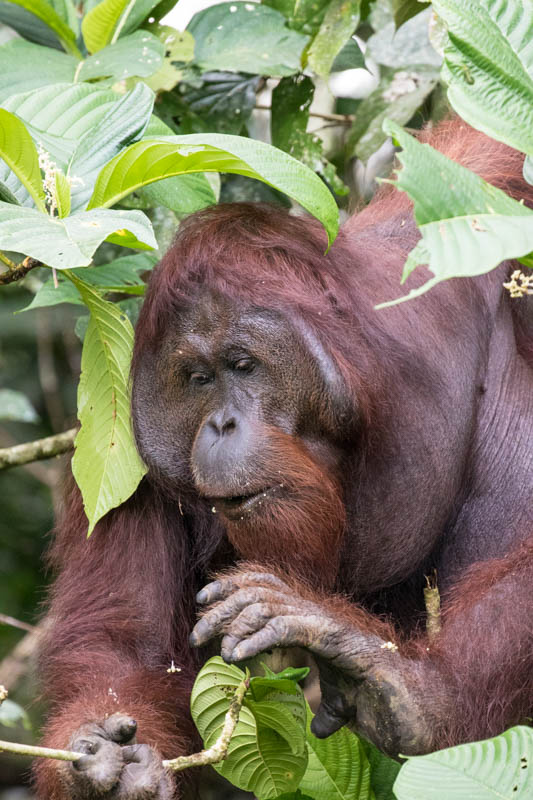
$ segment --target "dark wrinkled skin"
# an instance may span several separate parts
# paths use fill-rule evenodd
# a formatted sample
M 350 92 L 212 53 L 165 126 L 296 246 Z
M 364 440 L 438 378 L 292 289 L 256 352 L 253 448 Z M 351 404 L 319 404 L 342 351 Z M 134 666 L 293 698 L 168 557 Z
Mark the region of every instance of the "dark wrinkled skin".
M 73 796 L 80 799 L 98 797 L 104 800 L 168 800 L 173 797 L 172 780 L 163 767 L 161 758 L 154 749 L 144 744 L 136 744 L 135 739 L 137 725 L 135 721 L 126 715 L 117 713 L 98 723 L 89 723 L 79 728 L 73 735 L 67 749 L 86 754 L 76 761 L 68 765 L 66 779 L 73 788 Z

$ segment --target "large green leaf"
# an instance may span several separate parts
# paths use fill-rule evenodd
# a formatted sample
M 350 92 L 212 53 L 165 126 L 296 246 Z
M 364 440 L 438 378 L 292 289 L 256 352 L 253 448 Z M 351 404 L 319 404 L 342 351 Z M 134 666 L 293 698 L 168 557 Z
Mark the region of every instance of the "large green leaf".
M 74 275 L 69 275 L 90 311 L 90 320 L 83 345 L 80 381 L 78 391 L 78 412 L 81 428 L 75 440 L 75 452 L 72 464 L 73 474 L 80 489 L 89 523 L 88 536 L 95 525 L 108 511 L 124 502 L 135 490 L 146 470 L 137 452 L 130 425 L 129 373 L 134 334 L 131 323 L 113 304 L 106 301 L 93 289 Z
M 236 0 L 211 6 L 195 15 L 186 29 L 193 35 L 195 42 L 195 60 L 204 72 L 210 70 L 241 72 L 274 77 L 282 77 L 299 71 L 301 54 L 308 41 L 307 37 L 286 27 L 284 17 L 275 10 L 263 5 Z
M 37 207 L 42 211 L 46 211 L 45 197 L 40 170 L 37 151 L 30 135 L 22 122 L 18 117 L 4 109 L 0 109 L 0 157 L 24 187 L 33 199 Z M 6 183 L 3 171 L 0 166 L 0 179 Z M 7 187 L 12 191 L 12 187 Z
M 225 761 L 215 766 L 216 770 L 237 787 L 252 792 L 261 800 L 268 800 L 296 788 L 305 769 L 306 759 L 304 731 L 305 717 L 305 705 L 301 691 L 298 687 L 295 694 L 275 693 L 273 703 L 267 699 L 257 702 L 246 698 Z M 207 748 L 212 745 L 220 734 L 224 720 L 234 690 L 244 678 L 244 673 L 235 666 L 226 664 L 218 655 L 207 662 L 198 675 L 191 694 L 191 714 Z M 297 702 L 299 713 L 293 713 Z
M 151 253 L 140 253 L 119 258 L 108 264 L 76 269 L 76 276 L 102 293 L 110 292 L 144 294 L 145 284 L 141 277 L 141 273 L 151 270 L 157 261 L 157 256 Z M 64 273 L 59 272 L 55 277 L 50 277 L 40 288 L 34 296 L 30 304 L 23 309 L 19 313 L 37 308 L 54 306 L 63 303 L 69 303 L 77 305 L 84 305 L 83 300 L 77 288 Z
M 112 239 L 117 243 L 130 247 L 144 245 L 154 249 L 157 245 L 150 222 L 141 211 L 125 211 L 100 209 L 87 212 L 80 212 L 64 218 L 50 217 L 35 209 L 25 208 L 0 202 L 0 249 L 28 255 L 51 267 L 59 269 L 67 269 L 90 264 L 94 253 L 99 244 L 116 232 L 126 231 L 129 235 Z
M 299 203 L 322 222 L 327 232 L 331 244 L 338 230 L 338 210 L 332 195 L 320 179 L 304 165 L 282 152 L 262 142 L 235 136 L 214 134 L 193 134 L 184 136 L 166 137 L 159 140 L 145 140 L 132 145 L 106 165 L 99 174 L 88 208 L 112 206 L 135 190 L 158 180 L 174 175 L 198 172 L 221 172 L 234 173 L 261 180 L 288 195 Z
M 84 16 L 82 23 L 82 32 L 85 43 L 89 52 L 93 53 L 100 50 L 109 44 L 114 44 L 120 36 L 128 33 L 135 29 L 146 17 L 157 3 L 157 0 L 102 0 Z
M 310 724 L 313 715 L 308 708 L 308 720 L 307 739 L 309 758 L 306 771 L 299 785 L 302 792 L 315 800 L 373 800 L 370 778 L 370 769 L 363 746 L 359 738 L 344 727 L 326 739 L 318 739 L 311 733 Z
M 328 77 L 332 65 L 337 55 L 355 31 L 359 22 L 361 0 L 331 0 L 321 25 L 309 49 L 308 56 L 308 64 L 317 74 L 325 79 Z
M 483 741 L 460 745 L 426 755 L 409 758 L 406 764 L 402 767 L 394 784 L 394 793 L 398 800 L 473 800 L 529 800 L 533 795 L 533 729 L 525 726 L 516 726 L 499 736 Z
M 531 46 L 533 35 L 533 3 L 520 0 L 434 0 L 433 8 L 448 28 L 449 42 L 445 49 L 445 63 L 443 77 L 448 86 L 448 97 L 452 106 L 467 122 L 491 136 L 529 154 L 533 154 L 533 50 Z
M 69 162 L 68 173 L 73 180 L 72 199 L 73 210 L 84 207 L 92 193 L 96 178 L 101 168 L 127 145 L 141 138 L 150 120 L 154 101 L 154 93 L 141 81 L 127 94 L 118 98 L 102 119 L 97 129 L 93 125 L 80 140 Z
M 163 43 L 147 31 L 137 31 L 120 39 L 114 44 L 109 45 L 83 61 L 76 72 L 75 80 L 83 81 L 106 77 L 116 80 L 124 80 L 132 76 L 145 77 L 152 75 L 161 67 L 165 51 Z
M 72 210 L 76 211 L 84 206 L 92 192 L 95 179 L 101 167 L 128 144 L 140 138 L 149 122 L 154 98 L 153 94 L 144 84 L 140 83 L 124 96 L 86 84 L 59 84 L 10 98 L 4 105 L 24 120 L 35 142 L 45 149 L 54 163 L 68 175 L 72 183 Z M 21 203 L 25 203 L 27 193 L 14 174 L 0 165 L 0 178 Z
M 533 212 L 498 189 L 429 146 L 420 143 L 391 121 L 387 121 L 383 127 L 403 148 L 398 157 L 404 168 L 397 173 L 396 187 L 408 193 L 414 202 L 414 214 L 423 238 L 410 253 L 404 269 L 404 280 L 417 265 L 427 264 L 434 277 L 420 287 L 412 291 L 399 301 L 420 295 L 440 281 L 454 277 L 475 276 L 489 271 L 503 261 L 528 254 L 533 248 Z M 386 306 L 398 301 L 381 305 Z
M 65 81 L 72 82 L 76 67 L 79 62 L 76 58 L 48 47 L 43 47 L 18 39 L 14 39 L 0 47 L 0 103 L 4 104 L 7 99 L 15 95 L 41 87 Z
M 86 132 L 99 125 L 107 113 L 119 99 L 116 93 L 110 90 L 103 90 L 89 84 L 60 83 L 13 96 L 4 102 L 3 106 L 14 113 L 39 131 L 76 142 L 82 138 Z M 69 147 L 69 158 L 72 151 Z
M 53 7 L 43 0 L 8 0 L 9 2 L 22 7 L 29 11 L 37 17 L 43 22 L 56 34 L 67 51 L 73 54 L 82 57 L 75 43 L 75 33 L 63 20 L 56 12 Z

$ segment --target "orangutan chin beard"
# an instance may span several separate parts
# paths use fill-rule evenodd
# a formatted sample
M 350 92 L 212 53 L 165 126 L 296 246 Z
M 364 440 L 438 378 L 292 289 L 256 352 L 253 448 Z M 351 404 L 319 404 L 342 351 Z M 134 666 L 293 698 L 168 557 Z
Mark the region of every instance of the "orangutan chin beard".
M 248 485 L 264 487 L 244 496 L 218 499 L 214 501 L 217 511 L 221 516 L 228 538 L 241 558 L 283 569 L 318 586 L 332 589 L 337 574 L 341 540 L 345 522 L 345 510 L 338 484 L 331 474 L 314 460 L 302 443 L 292 437 L 270 428 L 257 467 L 257 473 Z

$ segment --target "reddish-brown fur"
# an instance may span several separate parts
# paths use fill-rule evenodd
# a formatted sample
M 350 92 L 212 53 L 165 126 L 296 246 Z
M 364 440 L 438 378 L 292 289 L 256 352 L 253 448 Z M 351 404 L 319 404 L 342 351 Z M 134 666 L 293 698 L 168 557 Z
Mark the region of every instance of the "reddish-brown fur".
M 424 324 L 428 341 L 420 344 L 431 357 L 431 327 L 453 331 L 459 320 L 472 343 L 482 332 L 482 310 L 490 306 L 503 278 L 502 270 L 469 282 L 454 281 L 441 289 L 441 306 L 432 308 L 432 326 L 424 306 L 412 303 L 387 315 L 373 310 L 375 302 L 398 296 L 402 263 L 417 238 L 407 197 L 385 186 L 368 207 L 349 221 L 327 256 L 323 232 L 318 223 L 260 207 L 227 206 L 208 210 L 184 222 L 177 242 L 158 268 L 137 329 L 134 368 L 143 349 L 160 340 L 175 308 L 204 284 L 232 298 L 302 317 L 337 365 L 356 399 L 364 436 L 357 444 L 368 454 L 381 449 L 387 460 L 396 457 L 388 439 L 395 388 L 403 379 L 405 341 L 419 337 Z M 138 719 L 140 741 L 154 745 L 167 758 L 189 749 L 194 738 L 188 713 L 188 694 L 198 660 L 186 641 L 195 619 L 194 596 L 211 571 L 236 559 L 218 521 L 189 490 L 178 502 L 145 481 L 134 497 L 99 523 L 89 542 L 85 538 L 86 522 L 77 492 L 72 490 L 59 527 L 51 563 L 60 574 L 53 591 L 50 615 L 54 622 L 42 655 L 44 690 L 51 703 L 51 719 L 44 743 L 64 747 L 73 731 L 83 722 L 122 710 Z M 448 708 L 449 723 L 435 735 L 434 746 L 495 734 L 533 710 L 533 544 L 515 536 L 506 553 L 473 566 L 447 588 L 443 597 L 443 633 L 429 646 L 414 618 L 406 625 L 403 637 L 405 653 L 435 660 L 452 677 L 455 707 Z M 286 455 L 288 481 L 330 488 L 325 517 L 312 495 L 302 523 L 302 507 L 282 511 L 278 522 L 279 536 L 269 549 L 268 537 L 245 541 L 229 528 L 228 535 L 238 555 L 268 564 L 301 562 L 298 569 L 316 586 L 315 570 L 321 562 L 325 576 L 342 559 L 337 581 L 339 596 L 323 598 L 331 612 L 368 631 L 400 641 L 402 633 L 362 607 L 350 605 L 355 597 L 370 608 L 382 609 L 381 598 L 374 595 L 359 567 L 365 548 L 337 547 L 344 520 L 335 477 L 318 474 L 311 458 L 301 459 L 298 443 L 274 443 Z M 532 200 L 533 192 L 522 180 L 522 155 L 454 121 L 422 135 L 427 141 L 519 199 Z M 407 542 L 381 541 L 371 567 L 377 587 L 391 586 L 390 565 L 400 559 Z M 45 762 L 37 767 L 38 796 L 52 800 L 68 797 L 61 767 Z M 395 601 L 394 588 L 383 608 L 405 621 L 403 594 Z M 418 378 L 421 392 L 433 377 L 423 361 Z M 527 323 L 514 317 L 516 336 L 529 336 Z M 350 478 L 356 486 L 364 478 L 364 462 Z M 167 674 L 171 659 L 183 670 L 178 674 Z M 406 576 L 406 566 L 398 563 L 398 585 Z M 516 463 L 517 482 L 527 465 Z M 371 552 L 373 529 L 364 541 Z M 500 537 L 500 529 L 489 532 L 493 539 Z

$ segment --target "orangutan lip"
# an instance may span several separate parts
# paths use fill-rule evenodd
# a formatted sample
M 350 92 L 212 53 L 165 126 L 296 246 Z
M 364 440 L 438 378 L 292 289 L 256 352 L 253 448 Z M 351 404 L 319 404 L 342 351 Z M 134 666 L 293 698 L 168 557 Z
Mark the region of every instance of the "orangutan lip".
M 221 497 L 213 498 L 214 506 L 221 513 L 231 519 L 240 519 L 245 513 L 249 512 L 268 498 L 279 491 L 281 487 L 279 486 L 268 487 L 252 494 L 227 497 Z

